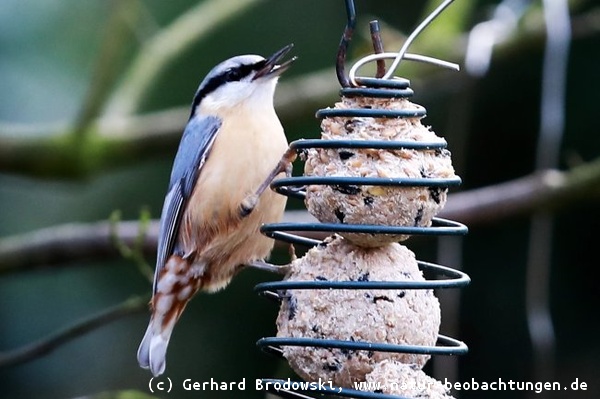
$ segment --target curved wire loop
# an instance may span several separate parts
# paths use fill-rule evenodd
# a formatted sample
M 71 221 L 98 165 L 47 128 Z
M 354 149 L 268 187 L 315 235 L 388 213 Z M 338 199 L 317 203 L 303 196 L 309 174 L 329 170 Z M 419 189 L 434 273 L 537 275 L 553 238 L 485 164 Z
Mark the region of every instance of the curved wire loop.
M 451 4 L 455 0 L 445 0 L 422 21 L 412 32 L 406 40 L 401 48 L 397 53 L 391 52 L 378 52 L 383 49 L 378 41 L 379 33 L 378 26 L 371 26 L 371 31 L 375 49 L 378 53 L 365 56 L 355 62 L 347 76 L 345 63 L 347 56 L 347 50 L 356 26 L 356 9 L 354 4 L 354 0 L 345 0 L 347 16 L 347 23 L 338 48 L 336 63 L 336 72 L 339 83 L 344 88 L 364 86 L 364 77 L 360 77 L 356 76 L 357 71 L 367 63 L 387 59 L 393 59 L 391 66 L 380 78 L 379 76 L 375 79 L 390 80 L 394 80 L 393 75 L 403 59 L 414 61 L 427 63 L 454 70 L 459 70 L 458 64 L 427 56 L 409 53 L 407 51 L 411 44 L 421 32 Z M 383 68 L 378 62 L 378 76 Z

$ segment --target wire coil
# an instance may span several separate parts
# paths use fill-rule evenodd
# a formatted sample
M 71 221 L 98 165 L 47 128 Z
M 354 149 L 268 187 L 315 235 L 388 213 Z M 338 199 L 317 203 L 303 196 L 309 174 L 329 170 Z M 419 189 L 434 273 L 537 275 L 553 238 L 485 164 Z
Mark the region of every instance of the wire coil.
M 465 287 L 470 281 L 469 276 L 458 270 L 432 263 L 418 261 L 418 267 L 424 273 L 425 281 L 283 281 L 260 283 L 254 289 L 261 295 L 280 302 L 287 290 L 428 290 Z M 320 240 L 305 237 L 298 232 L 363 233 L 374 235 L 465 235 L 468 230 L 466 226 L 454 221 L 434 217 L 429 227 L 374 225 L 339 223 L 277 223 L 265 225 L 260 229 L 262 233 L 274 239 L 309 247 L 321 244 Z M 400 345 L 376 342 L 337 340 L 339 339 L 270 337 L 260 339 L 257 344 L 264 352 L 283 356 L 283 347 L 290 346 L 329 348 L 354 351 L 386 352 L 434 355 L 457 355 L 466 353 L 468 349 L 464 343 L 456 339 L 440 334 L 435 346 L 410 345 Z M 412 187 L 425 187 L 435 189 L 444 189 L 461 184 L 460 177 L 440 178 L 423 177 L 419 178 L 400 177 L 394 178 L 320 176 L 291 176 L 272 181 L 271 188 L 282 195 L 303 200 L 306 196 L 306 187 L 310 185 L 328 185 L 350 192 L 358 186 Z M 342 88 L 339 94 L 344 97 L 364 97 L 377 99 L 408 98 L 414 94 L 407 79 L 395 77 L 371 78 L 353 76 L 358 67 L 354 66 L 349 77 L 345 76 L 344 65 L 346 52 L 355 24 L 355 11 L 353 1 L 347 0 L 346 5 L 348 21 L 338 52 L 337 74 Z M 298 153 L 311 149 L 371 149 L 429 151 L 442 152 L 447 147 L 444 140 L 433 142 L 369 140 L 335 140 L 311 139 L 291 142 L 290 148 Z M 302 388 L 301 382 L 294 381 L 289 389 L 282 388 L 285 380 L 263 379 L 263 386 L 270 392 L 280 397 L 310 399 L 306 393 L 310 391 L 310 395 L 381 399 L 402 399 L 394 395 L 328 386 L 307 390 Z M 339 117 L 394 118 L 420 118 L 426 115 L 425 109 L 328 108 L 319 110 L 315 116 L 320 119 Z M 433 13 L 438 14 L 453 0 L 447 0 Z M 430 57 L 421 57 L 418 61 L 430 62 Z M 403 54 L 401 58 L 416 59 L 411 55 Z M 416 30 L 421 31 L 425 25 L 421 24 Z M 446 66 L 437 60 L 436 64 Z
M 290 289 L 339 289 L 370 290 L 381 289 L 390 290 L 458 288 L 467 285 L 471 279 L 464 273 L 441 265 L 419 261 L 419 268 L 427 277 L 427 281 L 304 281 L 298 282 L 278 281 L 258 284 L 254 289 L 260 294 L 276 300 L 281 300 L 283 292 Z M 366 233 L 376 235 L 383 234 L 438 235 L 462 235 L 467 233 L 467 227 L 461 223 L 441 218 L 433 218 L 432 225 L 428 227 L 373 225 L 331 223 L 279 223 L 264 225 L 261 230 L 266 236 L 294 244 L 309 246 L 319 245 L 322 241 L 305 237 L 295 232 Z M 282 346 L 307 346 L 343 349 L 438 355 L 455 355 L 467 353 L 468 348 L 463 342 L 440 334 L 436 346 L 394 345 L 383 343 L 310 338 L 283 338 L 271 337 L 260 339 L 256 344 L 266 352 L 282 356 Z M 363 185 L 375 186 L 447 188 L 461 184 L 460 178 L 387 178 L 353 177 L 315 177 L 298 176 L 278 179 L 271 184 L 272 189 L 286 196 L 303 199 L 306 193 L 303 188 L 307 185 L 333 185 L 346 188 Z M 359 148 L 384 149 L 440 150 L 446 147 L 445 143 L 399 142 L 372 140 L 316 140 L 297 140 L 289 146 L 299 152 L 312 148 L 327 148 L 342 149 Z M 317 112 L 317 117 L 324 118 L 332 116 L 366 116 L 376 118 L 407 118 L 421 115 L 393 110 L 359 109 L 336 110 L 324 109 Z M 342 96 L 357 95 L 381 98 L 390 97 L 405 97 L 413 93 L 404 80 L 400 88 L 388 89 L 383 93 L 379 87 L 351 88 L 341 89 Z M 365 392 L 344 388 L 317 390 L 319 394 L 359 398 L 399 398 L 395 396 L 371 392 Z M 285 398 L 310 398 L 298 392 L 272 389 L 273 393 Z M 266 379 L 263 381 L 274 383 L 283 381 Z M 398 82 L 394 80 L 393 85 L 398 87 Z

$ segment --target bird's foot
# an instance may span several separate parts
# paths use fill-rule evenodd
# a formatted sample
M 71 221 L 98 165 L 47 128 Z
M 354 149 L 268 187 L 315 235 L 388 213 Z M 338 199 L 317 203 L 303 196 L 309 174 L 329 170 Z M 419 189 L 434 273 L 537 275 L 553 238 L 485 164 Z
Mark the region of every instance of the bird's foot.
M 249 195 L 241 202 L 239 210 L 240 215 L 242 218 L 246 217 L 254 210 L 257 205 L 259 201 L 259 196 L 256 194 L 253 194 Z
M 262 261 L 252 261 L 254 262 L 247 263 L 246 266 L 251 267 L 256 269 L 278 274 L 283 275 L 287 274 L 290 269 L 290 265 L 277 265 Z
M 297 157 L 296 149 L 288 148 L 277 165 L 264 181 L 259 187 L 254 194 L 250 195 L 244 199 L 240 205 L 240 217 L 247 217 L 254 209 L 258 203 L 259 198 L 272 182 L 280 173 L 285 173 L 288 178 L 292 173 L 292 163 Z

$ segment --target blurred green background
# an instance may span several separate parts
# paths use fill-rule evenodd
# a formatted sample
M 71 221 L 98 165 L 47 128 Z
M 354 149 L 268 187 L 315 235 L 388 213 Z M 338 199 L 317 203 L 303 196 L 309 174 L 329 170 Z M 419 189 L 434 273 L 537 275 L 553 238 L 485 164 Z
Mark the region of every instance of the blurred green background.
M 337 93 L 333 62 L 346 17 L 343 1 L 205 1 L 238 10 L 204 34 L 191 39 L 175 35 L 157 48 L 166 49 L 190 39 L 189 44 L 174 52 L 150 80 L 142 83 L 138 100 L 123 90 L 148 70 L 137 67 L 160 62 L 162 54 L 151 49 L 155 39 L 192 13 L 198 2 L 147 0 L 88 1 L 68 0 L 25 1 L 3 0 L 0 14 L 0 245 L 12 236 L 67 223 L 105 221 L 118 209 L 123 220 L 136 220 L 146 208 L 155 219 L 159 215 L 171 166 L 187 107 L 201 79 L 213 65 L 233 55 L 247 53 L 267 55 L 293 41 L 299 59 L 282 80 L 277 98 L 288 139 L 319 137 L 319 126 L 313 112 L 336 102 Z M 64 344 L 48 354 L 15 366 L 2 366 L 3 354 L 49 335 L 84 318 L 151 290 L 150 284 L 131 261 L 114 255 L 113 260 L 89 258 L 58 264 L 37 260 L 32 268 L 10 268 L 0 252 L 0 396 L 4 398 L 71 398 L 125 390 L 148 392 L 149 373 L 139 368 L 134 356 L 149 316 L 143 311 L 105 325 Z M 507 42 L 497 46 L 488 73 L 480 78 L 420 65 L 404 65 L 397 74 L 410 78 L 416 94 L 413 101 L 428 108 L 426 123 L 447 140 L 464 190 L 493 185 L 533 173 L 539 125 L 541 75 L 544 46 L 544 29 L 540 2 L 526 3 L 525 14 Z M 461 291 L 457 330 L 450 334 L 469 344 L 470 352 L 458 360 L 458 381 L 535 381 L 536 372 L 525 313 L 525 282 L 531 210 L 498 220 L 477 220 L 462 241 L 462 263 L 449 265 L 462 268 L 471 276 L 472 284 Z M 257 339 L 275 334 L 276 306 L 252 292 L 254 284 L 274 277 L 258 271 L 245 271 L 222 293 L 197 296 L 179 322 L 170 345 L 167 374 L 175 382 L 174 392 L 157 397 L 261 398 L 266 395 L 253 389 L 254 379 L 293 376 L 283 361 L 264 354 L 254 346 Z M 591 398 L 600 396 L 600 345 L 596 338 L 600 332 L 597 246 L 600 217 L 598 187 L 588 187 L 584 194 L 553 207 L 555 232 L 550 246 L 541 250 L 551 255 L 550 304 L 556 339 L 553 380 L 569 385 L 576 378 L 589 384 L 586 392 L 555 392 L 535 397 Z M 600 152 L 600 124 L 597 115 L 600 87 L 600 5 L 597 1 L 570 1 L 573 36 L 568 66 L 565 132 L 560 154 L 560 169 L 567 170 L 597 159 Z M 463 64 L 466 34 L 476 24 L 488 18 L 495 1 L 458 0 L 410 49 Z M 350 48 L 351 59 L 371 52 L 367 22 L 376 17 L 382 22 L 386 51 L 398 50 L 401 40 L 423 17 L 428 2 L 357 0 L 358 29 Z M 158 138 L 144 146 L 144 140 L 129 142 L 126 133 L 110 142 L 111 129 L 96 122 L 166 111 L 172 112 Z M 184 392 L 180 385 L 185 378 L 204 382 L 212 377 L 217 381 L 248 380 L 246 392 Z M 421 260 L 436 260 L 439 251 L 434 240 L 415 239 L 407 244 Z M 509 391 L 490 393 L 463 391 L 460 398 L 490 397 L 526 398 L 532 393 Z M 312 74 L 328 84 L 311 86 L 303 79 Z M 428 366 L 427 370 L 443 380 L 445 368 Z M 284 263 L 288 256 L 281 250 L 273 260 Z M 442 315 L 452 315 L 450 305 L 442 303 Z M 196 24 L 209 24 L 200 17 Z

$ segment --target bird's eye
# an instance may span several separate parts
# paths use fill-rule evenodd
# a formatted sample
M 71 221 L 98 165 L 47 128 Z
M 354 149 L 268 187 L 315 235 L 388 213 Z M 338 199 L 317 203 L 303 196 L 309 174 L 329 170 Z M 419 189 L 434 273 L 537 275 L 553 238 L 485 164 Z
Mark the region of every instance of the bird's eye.
M 237 81 L 241 80 L 241 71 L 238 69 L 231 69 L 227 71 L 225 75 L 227 81 Z

